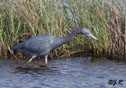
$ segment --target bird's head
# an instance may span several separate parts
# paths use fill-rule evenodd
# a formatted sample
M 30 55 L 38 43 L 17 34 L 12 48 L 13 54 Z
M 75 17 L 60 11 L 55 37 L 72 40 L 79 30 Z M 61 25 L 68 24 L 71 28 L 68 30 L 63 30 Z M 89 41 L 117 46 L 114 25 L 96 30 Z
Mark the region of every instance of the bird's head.
M 89 37 L 97 41 L 99 41 L 87 28 L 81 28 L 80 31 L 81 29 L 81 33 L 88 37 Z

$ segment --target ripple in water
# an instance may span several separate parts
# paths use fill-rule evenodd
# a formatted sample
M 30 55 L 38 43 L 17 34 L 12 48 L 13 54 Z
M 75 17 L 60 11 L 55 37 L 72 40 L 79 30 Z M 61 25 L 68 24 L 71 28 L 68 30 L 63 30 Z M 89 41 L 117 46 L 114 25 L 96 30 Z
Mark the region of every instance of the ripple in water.
M 126 88 L 126 65 L 123 63 L 119 63 L 112 61 L 107 60 L 103 58 L 101 59 L 88 57 L 80 58 L 79 58 L 75 57 L 77 58 L 58 59 L 54 59 L 50 61 L 48 65 L 43 65 L 45 64 L 41 61 L 37 63 L 33 62 L 30 64 L 26 66 L 24 65 L 25 61 L 20 61 L 22 62 L 18 63 L 13 60 L 0 60 L 0 79 L 1 77 L 0 83 L 0 87 L 3 88 L 110 88 L 114 87 L 121 88 Z M 113 86 L 112 84 L 108 84 L 109 80 L 116 80 L 117 83 Z M 123 80 L 123 84 L 122 85 L 118 83 L 121 80 Z

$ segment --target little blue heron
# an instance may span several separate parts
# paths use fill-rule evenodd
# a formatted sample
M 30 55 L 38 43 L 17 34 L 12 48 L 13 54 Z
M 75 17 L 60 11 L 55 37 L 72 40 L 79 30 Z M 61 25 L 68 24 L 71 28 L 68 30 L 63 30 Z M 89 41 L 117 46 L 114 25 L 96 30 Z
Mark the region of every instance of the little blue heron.
M 27 63 L 26 64 L 30 63 L 32 60 L 38 56 L 44 56 L 45 58 L 45 63 L 46 65 L 48 61 L 47 58 L 49 53 L 53 50 L 61 45 L 63 45 L 63 44 L 68 42 L 74 39 L 74 37 L 78 34 L 83 34 L 88 37 L 93 38 L 93 39 L 98 41 L 98 39 L 94 36 L 92 35 L 90 31 L 86 28 L 81 28 L 76 30 L 75 30 L 67 36 L 63 37 L 57 37 L 50 35 L 41 35 L 34 37 L 30 38 L 30 39 L 20 43 L 14 46 L 13 49 L 14 50 L 20 51 L 27 55 L 31 57 Z

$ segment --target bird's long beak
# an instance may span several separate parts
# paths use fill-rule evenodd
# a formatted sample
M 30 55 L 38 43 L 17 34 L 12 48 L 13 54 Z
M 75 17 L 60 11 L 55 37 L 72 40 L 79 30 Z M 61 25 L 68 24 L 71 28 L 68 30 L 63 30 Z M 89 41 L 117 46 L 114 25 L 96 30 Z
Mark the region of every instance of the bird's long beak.
M 91 34 L 87 34 L 86 36 L 91 38 L 99 42 L 99 41 L 95 36 Z

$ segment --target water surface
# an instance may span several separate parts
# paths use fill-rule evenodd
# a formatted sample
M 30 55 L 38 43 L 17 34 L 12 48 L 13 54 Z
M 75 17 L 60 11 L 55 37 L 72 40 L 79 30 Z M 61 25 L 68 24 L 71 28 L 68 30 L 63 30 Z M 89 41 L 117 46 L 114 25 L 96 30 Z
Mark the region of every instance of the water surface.
M 102 59 L 104 60 L 100 60 L 97 58 L 93 58 L 89 57 L 77 58 L 78 57 L 74 58 L 58 59 L 50 60 L 48 66 L 44 65 L 44 64 L 41 60 L 36 62 L 34 61 L 28 65 L 27 66 L 23 64 L 27 61 L 20 60 L 22 61 L 19 63 L 18 63 L 14 60 L 0 60 L 0 88 L 126 88 L 126 65 L 123 63 L 118 63 L 113 61 Z M 120 80 L 123 80 L 122 84 L 119 83 Z M 114 80 L 110 82 L 112 83 L 107 83 L 111 81 L 109 80 Z

